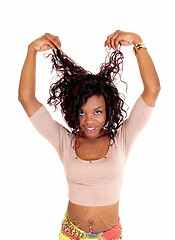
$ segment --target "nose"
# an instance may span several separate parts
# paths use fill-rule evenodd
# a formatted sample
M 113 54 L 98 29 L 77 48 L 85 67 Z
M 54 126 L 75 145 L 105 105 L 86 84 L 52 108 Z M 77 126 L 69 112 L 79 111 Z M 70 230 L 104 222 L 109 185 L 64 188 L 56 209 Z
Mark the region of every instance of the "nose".
M 94 123 L 94 117 L 91 115 L 86 115 L 86 116 L 85 120 L 86 124 L 90 124 Z

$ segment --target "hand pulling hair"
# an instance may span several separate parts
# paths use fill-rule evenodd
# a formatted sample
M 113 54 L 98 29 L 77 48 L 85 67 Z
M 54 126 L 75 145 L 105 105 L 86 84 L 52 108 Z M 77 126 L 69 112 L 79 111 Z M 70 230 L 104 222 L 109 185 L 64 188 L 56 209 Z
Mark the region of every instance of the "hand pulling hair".
M 126 111 L 123 107 L 125 103 L 125 98 L 123 94 L 119 93 L 117 88 L 115 84 L 118 80 L 126 84 L 126 91 L 127 89 L 127 84 L 121 80 L 121 76 L 123 69 L 123 60 L 124 58 L 122 52 L 118 50 L 108 54 L 105 60 L 105 62 L 100 65 L 100 71 L 96 74 L 91 73 L 83 68 L 72 59 L 66 55 L 63 51 L 58 49 L 55 52 L 53 49 L 53 54 L 49 54 L 45 57 L 51 57 L 52 67 L 52 73 L 55 69 L 56 73 L 56 82 L 51 84 L 49 90 L 50 96 L 47 102 L 50 106 L 53 105 L 57 110 L 57 105 L 61 105 L 61 111 L 63 115 L 65 120 L 70 128 L 72 128 L 72 133 L 78 132 L 80 123 L 79 118 L 79 113 L 82 106 L 90 97 L 96 94 L 104 96 L 106 105 L 106 121 L 105 126 L 108 122 L 107 128 L 110 138 L 114 140 L 117 130 L 121 125 L 127 115 Z

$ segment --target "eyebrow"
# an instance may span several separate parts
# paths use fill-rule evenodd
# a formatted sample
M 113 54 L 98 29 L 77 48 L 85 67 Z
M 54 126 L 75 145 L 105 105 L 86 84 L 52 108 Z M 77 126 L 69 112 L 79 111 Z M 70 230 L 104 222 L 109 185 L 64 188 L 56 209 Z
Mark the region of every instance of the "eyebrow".
M 100 106 L 96 108 L 93 110 L 97 110 L 102 108 L 104 107 Z
M 98 107 L 92 110 L 97 110 L 102 108 L 104 107 L 100 106 Z M 84 111 L 83 110 L 82 107 L 80 110 Z

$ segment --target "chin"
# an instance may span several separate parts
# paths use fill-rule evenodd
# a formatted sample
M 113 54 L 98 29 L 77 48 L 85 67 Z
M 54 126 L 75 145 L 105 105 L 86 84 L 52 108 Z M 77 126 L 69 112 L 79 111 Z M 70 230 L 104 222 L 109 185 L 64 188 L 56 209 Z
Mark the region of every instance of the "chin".
M 92 138 L 96 138 L 101 136 L 102 130 L 102 128 L 100 131 L 96 130 L 95 132 L 88 132 L 85 130 L 83 130 L 83 134 L 85 137 Z

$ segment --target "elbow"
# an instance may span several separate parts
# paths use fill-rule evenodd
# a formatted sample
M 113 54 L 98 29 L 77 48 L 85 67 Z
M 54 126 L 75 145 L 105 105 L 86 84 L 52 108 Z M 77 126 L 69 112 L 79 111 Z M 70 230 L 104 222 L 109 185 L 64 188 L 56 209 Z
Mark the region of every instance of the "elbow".
M 18 95 L 18 100 L 20 103 L 24 102 L 26 98 L 22 95 Z
M 18 96 L 18 101 L 21 102 L 22 102 L 22 98 L 19 94 Z
M 152 87 L 151 85 L 152 91 L 153 93 L 157 95 L 158 95 L 161 89 L 159 78 L 158 76 L 154 78 L 151 82 L 152 82 Z
M 24 95 L 20 90 L 20 87 L 18 90 L 18 100 L 19 102 L 23 102 L 24 100 L 25 93 Z
M 159 84 L 158 86 L 154 86 L 150 91 L 150 96 L 151 94 L 152 98 L 157 99 L 157 98 L 160 92 L 161 88 L 161 87 Z
M 161 88 L 160 84 L 159 84 L 153 88 L 153 95 L 154 95 L 158 96 L 160 92 Z
M 159 86 L 155 86 L 157 87 L 144 88 L 144 92 L 146 92 L 153 96 L 158 96 L 161 89 L 161 87 Z
M 159 93 L 161 89 L 160 80 L 159 82 L 159 78 L 158 75 L 155 83 L 155 91 Z
M 25 102 L 35 98 L 35 93 L 27 92 L 22 92 L 18 91 L 18 98 L 19 102 Z
M 18 96 L 18 101 L 21 102 L 22 102 L 22 98 L 19 94 Z
M 153 85 L 150 87 L 145 88 L 147 87 L 145 87 L 143 92 L 143 96 L 147 96 L 145 98 L 149 99 L 148 104 L 146 105 L 153 106 L 154 106 L 160 92 L 161 88 L 160 84 L 155 84 L 157 85 Z
M 161 87 L 159 80 L 155 87 L 154 92 L 155 90 L 155 95 L 156 93 L 158 97 L 159 94 L 161 89 Z
M 149 92 L 152 96 L 158 96 L 160 92 L 161 88 L 160 82 L 158 78 L 156 81 L 149 86 L 145 86 L 144 89 L 147 91 L 145 92 Z
M 154 88 L 155 92 L 155 93 L 159 94 L 159 93 L 161 89 L 160 80 L 159 82 L 159 77 L 157 75 L 157 77 Z

